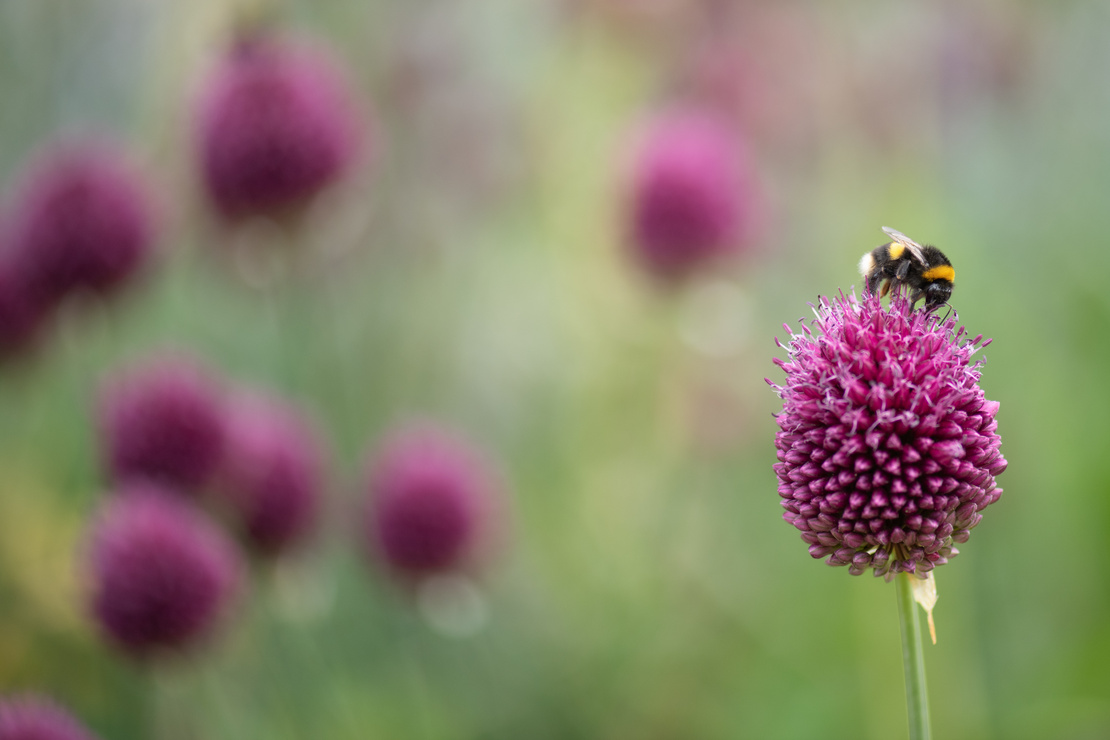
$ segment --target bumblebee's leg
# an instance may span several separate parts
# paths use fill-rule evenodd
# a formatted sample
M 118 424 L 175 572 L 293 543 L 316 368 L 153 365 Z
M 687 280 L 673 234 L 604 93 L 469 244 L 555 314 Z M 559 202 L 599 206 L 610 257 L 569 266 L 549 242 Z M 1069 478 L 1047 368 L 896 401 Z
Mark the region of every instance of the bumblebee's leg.
M 881 298 L 886 296 L 890 290 L 892 284 L 891 280 L 887 279 L 882 283 L 881 290 L 879 297 Z
M 911 306 L 913 305 L 924 296 L 924 291 L 920 290 L 915 290 L 909 295 Z
M 907 259 L 900 263 L 894 276 L 898 281 L 903 282 L 905 281 L 908 275 L 910 267 L 910 263 Z

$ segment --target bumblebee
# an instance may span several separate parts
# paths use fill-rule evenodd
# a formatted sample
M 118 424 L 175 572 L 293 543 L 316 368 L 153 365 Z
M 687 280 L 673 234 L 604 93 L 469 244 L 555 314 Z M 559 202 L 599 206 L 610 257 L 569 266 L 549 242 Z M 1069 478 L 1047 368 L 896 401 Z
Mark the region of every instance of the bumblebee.
M 874 296 L 881 288 L 880 297 L 885 296 L 893 285 L 903 284 L 908 286 L 911 303 L 915 303 L 924 296 L 926 310 L 934 310 L 947 302 L 953 290 L 955 273 L 950 261 L 940 250 L 933 246 L 920 245 L 900 232 L 885 226 L 882 230 L 893 240 L 863 255 L 858 267 L 865 280 L 866 291 Z

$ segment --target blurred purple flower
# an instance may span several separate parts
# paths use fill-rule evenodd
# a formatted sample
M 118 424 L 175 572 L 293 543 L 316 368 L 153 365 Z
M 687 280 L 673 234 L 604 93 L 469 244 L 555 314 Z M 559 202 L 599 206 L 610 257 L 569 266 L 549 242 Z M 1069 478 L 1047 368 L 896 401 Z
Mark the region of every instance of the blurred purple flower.
M 10 266 L 26 291 L 41 305 L 48 305 L 74 290 L 88 290 L 105 294 L 117 289 L 139 269 L 152 253 L 155 228 L 154 209 L 149 187 L 118 146 L 104 142 L 72 141 L 50 145 L 21 177 L 11 208 L 7 249 Z
M 106 463 L 111 479 L 118 482 L 136 478 L 151 479 L 168 485 L 184 493 L 191 493 L 210 480 L 222 458 L 225 439 L 222 392 L 215 381 L 195 362 L 181 357 L 163 359 L 127 371 L 113 380 L 102 396 L 99 412 L 99 424 Z
M 479 454 L 461 439 L 431 423 L 425 422 L 408 426 L 390 433 L 374 457 L 369 476 L 369 497 L 364 519 L 365 532 L 371 551 L 396 572 L 417 577 L 462 569 L 472 564 L 481 547 L 489 544 L 497 485 L 494 474 Z
M 954 543 L 964 543 L 981 518 L 981 511 L 1002 495 L 994 478 L 1006 469 L 995 419 L 999 403 L 986 400 L 979 385 L 981 362 L 971 360 L 976 350 L 989 344 L 955 329 L 956 316 L 942 320 L 935 314 L 914 310 L 906 297 L 896 297 L 887 311 L 876 296 L 860 301 L 842 295 L 821 301 L 812 330 L 803 323 L 803 333 L 792 333 L 788 345 L 789 361 L 774 360 L 787 373 L 784 386 L 772 385 L 784 401 L 776 441 L 779 462 L 776 466 L 785 519 L 800 530 L 813 558 L 827 557 L 829 565 L 847 565 L 854 576 L 873 568 L 873 574 L 890 576 L 903 571 L 925 573 L 957 553 Z
M 44 305 L 35 294 L 30 291 L 19 275 L 6 264 L 0 264 L 0 360 L 19 353 L 32 345 L 49 319 L 53 305 Z
M 95 740 L 95 736 L 67 712 L 50 699 L 32 694 L 24 694 L 0 698 L 0 740 Z
M 330 56 L 323 51 L 257 34 L 237 40 L 206 81 L 200 98 L 194 131 L 203 183 L 212 202 L 227 217 L 272 213 L 302 204 L 338 178 L 352 162 L 360 143 L 360 125 L 345 77 Z
M 231 510 L 232 516 L 251 545 L 264 554 L 275 555 L 296 545 L 307 536 L 316 522 L 323 492 L 323 456 L 316 432 L 295 409 L 273 400 L 253 396 L 241 399 L 232 405 L 229 413 L 226 455 L 217 490 Z
M 144 482 L 129 484 L 107 500 L 92 528 L 90 561 L 92 588 L 91 603 L 93 615 L 107 636 L 124 651 L 139 658 L 160 650 L 187 649 L 209 633 L 238 588 L 241 568 L 238 555 L 231 542 L 193 507 L 159 486 Z
M 651 274 L 666 279 L 679 278 L 712 262 L 750 247 L 762 220 L 763 200 L 747 153 L 735 135 L 717 117 L 692 109 L 664 114 L 652 123 L 636 154 L 630 193 L 630 243 L 637 259 Z

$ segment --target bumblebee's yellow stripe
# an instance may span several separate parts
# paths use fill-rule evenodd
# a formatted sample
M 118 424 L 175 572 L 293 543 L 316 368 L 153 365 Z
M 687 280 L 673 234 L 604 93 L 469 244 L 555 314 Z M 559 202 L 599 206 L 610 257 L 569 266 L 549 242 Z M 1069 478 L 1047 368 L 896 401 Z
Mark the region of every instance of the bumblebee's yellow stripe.
M 891 242 L 888 247 L 888 254 L 890 259 L 895 260 L 899 259 L 903 253 L 905 249 L 903 245 L 897 242 Z
M 941 265 L 929 269 L 922 274 L 923 279 L 928 281 L 943 280 L 950 282 L 954 282 L 954 271 L 953 267 L 946 265 Z

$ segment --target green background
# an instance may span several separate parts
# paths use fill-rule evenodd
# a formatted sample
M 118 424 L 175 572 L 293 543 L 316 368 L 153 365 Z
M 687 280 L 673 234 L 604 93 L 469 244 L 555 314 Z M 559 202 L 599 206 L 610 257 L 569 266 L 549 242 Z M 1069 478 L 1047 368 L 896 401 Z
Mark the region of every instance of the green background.
M 377 124 L 372 164 L 317 206 L 296 234 L 262 222 L 234 235 L 213 223 L 198 193 L 190 156 L 189 104 L 236 11 L 214 0 L 0 0 L 0 179 L 9 184 L 37 146 L 57 133 L 91 128 L 124 138 L 159 184 L 164 227 L 158 268 L 119 301 L 71 303 L 37 356 L 0 368 L 0 690 L 38 689 L 55 695 L 105 738 L 600 738 L 902 738 L 905 713 L 894 585 L 813 562 L 795 531 L 781 520 L 773 465 L 775 340 L 819 295 L 860 284 L 854 265 L 888 225 L 944 249 L 959 272 L 953 304 L 971 333 L 993 337 L 981 384 L 1000 409 L 1005 493 L 952 563 L 938 570 L 937 646 L 925 650 L 936 738 L 1101 738 L 1110 736 L 1109 474 L 1110 269 L 1110 5 L 1097 0 L 1053 3 L 737 3 L 725 21 L 711 15 L 728 4 L 674 0 L 425 0 L 421 2 L 287 2 L 274 9 L 283 26 L 333 45 Z M 135 666 L 104 646 L 84 615 L 81 557 L 85 523 L 103 492 L 90 411 L 99 381 L 115 367 L 164 347 L 188 347 L 234 382 L 272 387 L 309 407 L 328 434 L 331 457 L 327 529 L 303 556 L 257 572 L 228 630 L 204 650 L 167 665 Z M 684 62 L 711 31 L 746 51 L 759 90 L 745 128 L 768 197 L 768 224 L 758 249 L 732 267 L 665 290 L 645 279 L 622 251 L 622 168 L 635 127 L 680 90 Z M 365 563 L 348 526 L 366 451 L 389 425 L 417 412 L 459 427 L 499 460 L 511 493 L 506 542 L 491 569 L 446 606 L 415 599 Z M 236 259 L 237 240 L 284 244 Z

